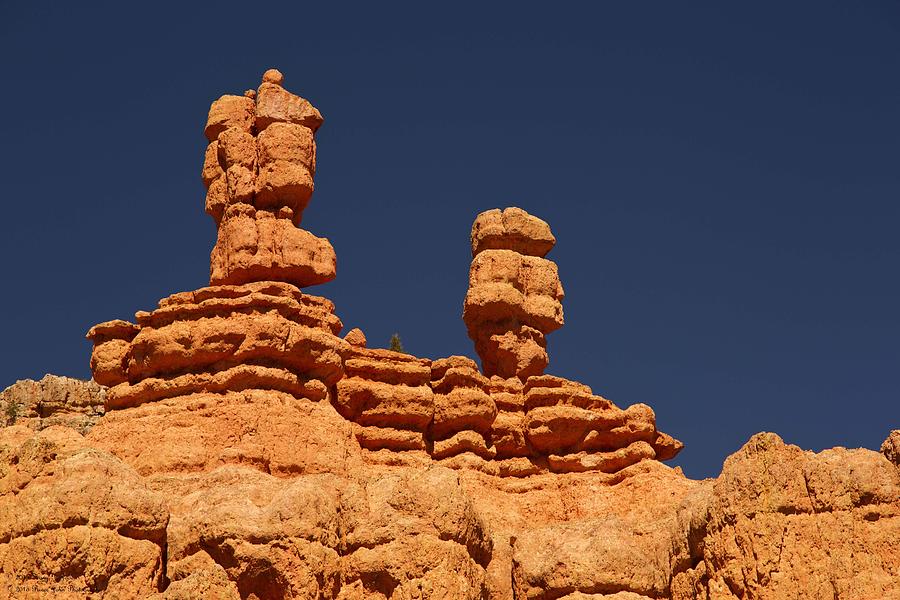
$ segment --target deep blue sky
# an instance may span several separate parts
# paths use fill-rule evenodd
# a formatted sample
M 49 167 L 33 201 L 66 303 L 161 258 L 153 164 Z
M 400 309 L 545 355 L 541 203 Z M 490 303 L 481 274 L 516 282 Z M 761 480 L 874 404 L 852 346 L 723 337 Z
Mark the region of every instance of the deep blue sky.
M 258 86 L 261 72 L 273 65 L 285 72 L 287 88 L 308 98 L 323 112 L 316 191 L 303 226 L 331 240 L 338 254 L 338 279 L 309 291 L 333 298 L 347 328 L 361 326 L 375 347 L 399 331 L 407 349 L 421 356 L 475 355 L 460 317 L 470 259 L 468 233 L 475 214 L 491 207 L 520 206 L 550 222 L 559 243 L 553 251 L 566 291 L 564 328 L 549 337 L 550 372 L 583 381 L 621 406 L 643 401 L 656 409 L 659 427 L 687 444 L 677 462 L 693 477 L 716 475 L 724 458 L 759 430 L 775 431 L 790 442 L 816 450 L 834 445 L 876 447 L 900 421 L 900 8 L 895 2 L 584 3 L 578 8 L 510 3 L 503 10 L 486 3 L 415 3 L 389 8 L 380 4 L 296 3 L 279 8 L 252 3 L 150 3 L 141 11 L 126 3 L 5 3 L 0 10 L 0 47 L 4 84 L 0 105 L 0 164 L 3 198 L 0 387 L 49 372 L 88 378 L 89 345 L 82 336 L 92 324 L 151 308 L 163 295 L 204 286 L 216 228 L 203 211 L 203 125 L 212 99 Z

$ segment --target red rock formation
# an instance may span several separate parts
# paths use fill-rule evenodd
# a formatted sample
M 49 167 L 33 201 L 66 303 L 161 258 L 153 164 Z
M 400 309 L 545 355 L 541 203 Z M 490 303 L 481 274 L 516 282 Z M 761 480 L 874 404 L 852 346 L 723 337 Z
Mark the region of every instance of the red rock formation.
M 881 451 L 833 449 L 816 455 L 785 444 L 775 434 L 758 434 L 727 462 L 717 480 L 693 481 L 660 462 L 675 457 L 682 443 L 657 430 L 653 410 L 641 403 L 621 409 L 583 384 L 543 373 L 548 361 L 545 335 L 562 326 L 562 291 L 555 264 L 544 258 L 556 241 L 546 223 L 514 207 L 480 214 L 472 229 L 473 258 L 463 317 L 484 368 L 462 355 L 433 360 L 371 347 L 359 328 L 339 338 L 342 325 L 330 301 L 299 290 L 334 277 L 334 252 L 328 242 L 296 227 L 313 190 L 316 133 L 322 117 L 307 101 L 284 90 L 280 73 L 271 69 L 256 92 L 219 98 L 210 109 L 203 177 L 208 189 L 207 207 L 220 229 L 211 258 L 211 286 L 163 298 L 154 311 L 137 313 L 135 323 L 114 320 L 91 328 L 93 384 L 60 378 L 18 383 L 0 395 L 1 401 L 22 411 L 18 423 L 0 430 L 0 598 L 54 594 L 69 598 L 412 600 L 602 600 L 841 598 L 900 598 L 900 431 L 891 432 Z
M 174 295 L 161 301 L 158 310 L 136 313 L 137 324 L 125 326 L 120 320 L 96 325 L 87 334 L 96 343 L 91 365 L 96 364 L 95 380 L 110 387 L 107 396 L 107 408 L 136 406 L 145 402 L 203 392 L 223 392 L 250 389 L 278 390 L 300 397 L 318 400 L 327 398 L 328 390 L 343 374 L 342 358 L 349 351 L 350 345 L 336 335 L 342 327 L 331 302 L 323 298 L 303 294 L 293 285 L 277 282 L 260 282 L 239 286 L 217 286 Z
M 285 281 L 302 288 L 334 280 L 336 269 L 336 256 L 328 240 L 296 228 L 313 193 L 316 162 L 315 132 L 322 123 L 322 116 L 309 102 L 284 90 L 282 74 L 274 69 L 267 71 L 257 93 L 244 97 L 225 95 L 211 105 L 205 133 L 209 141 L 202 171 L 202 178 L 207 188 L 206 209 L 219 226 L 218 238 L 211 256 L 210 285 L 231 285 L 262 281 Z
M 556 242 L 546 223 L 518 208 L 512 207 L 502 210 L 495 209 L 479 214 L 473 225 L 471 237 L 473 257 L 463 315 L 469 334 L 481 359 L 484 373 L 489 376 L 518 377 L 524 381 L 530 376 L 542 374 L 548 363 L 545 335 L 563 326 L 562 300 L 564 295 L 555 263 L 543 258 Z

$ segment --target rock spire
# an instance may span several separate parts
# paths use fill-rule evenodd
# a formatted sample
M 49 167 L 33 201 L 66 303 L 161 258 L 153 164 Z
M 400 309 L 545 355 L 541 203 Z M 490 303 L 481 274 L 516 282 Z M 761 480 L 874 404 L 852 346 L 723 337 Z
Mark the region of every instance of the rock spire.
M 306 100 L 282 88 L 283 76 L 278 70 L 269 69 L 257 91 L 249 91 L 244 96 L 224 95 L 211 104 L 205 132 L 208 143 L 201 177 L 207 189 L 206 210 L 218 225 L 218 238 L 211 255 L 210 285 L 241 284 L 259 281 L 284 281 L 302 288 L 331 281 L 336 275 L 336 255 L 329 241 L 297 227 L 313 193 L 316 164 L 315 134 L 323 120 L 320 112 Z
M 465 299 L 463 317 L 469 336 L 474 341 L 485 375 L 498 375 L 504 378 L 517 377 L 524 381 L 531 376 L 542 374 L 549 362 L 545 335 L 560 328 L 564 322 L 561 301 L 564 295 L 556 264 L 544 257 L 557 242 L 547 223 L 517 207 L 510 207 L 503 210 L 493 209 L 479 214 L 472 227 L 471 240 L 473 259 L 470 270 L 468 293 Z

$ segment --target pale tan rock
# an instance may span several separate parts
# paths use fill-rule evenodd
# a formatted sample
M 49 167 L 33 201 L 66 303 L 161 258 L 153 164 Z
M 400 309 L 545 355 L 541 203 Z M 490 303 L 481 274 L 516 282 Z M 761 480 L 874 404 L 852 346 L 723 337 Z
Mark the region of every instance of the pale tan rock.
M 69 427 L 82 434 L 87 433 L 105 413 L 106 390 L 95 382 L 57 376 L 47 374 L 39 381 L 21 380 L 0 392 L 0 408 L 4 426 L 19 424 L 36 430 L 40 430 L 56 425 Z
M 900 466 L 900 430 L 895 429 L 891 431 L 889 435 L 882 444 L 881 449 L 882 454 L 891 462 L 895 465 Z

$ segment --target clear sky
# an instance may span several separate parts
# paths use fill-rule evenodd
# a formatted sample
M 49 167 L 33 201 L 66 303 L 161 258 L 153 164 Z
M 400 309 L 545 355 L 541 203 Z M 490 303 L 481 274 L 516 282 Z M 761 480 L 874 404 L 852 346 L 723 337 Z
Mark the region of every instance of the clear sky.
M 202 131 L 210 101 L 257 86 L 265 68 L 282 69 L 288 89 L 310 99 L 326 117 L 319 134 L 317 190 L 304 217 L 304 227 L 331 240 L 339 257 L 337 281 L 308 291 L 334 299 L 346 328 L 362 327 L 372 346 L 385 346 L 395 330 L 408 350 L 420 356 L 475 355 L 460 316 L 470 260 L 469 229 L 478 211 L 515 204 L 549 221 L 559 243 L 548 257 L 557 262 L 566 292 L 565 327 L 549 336 L 550 372 L 584 382 L 622 407 L 641 401 L 655 408 L 659 427 L 687 444 L 676 462 L 692 477 L 716 476 L 724 459 L 758 430 L 776 431 L 789 442 L 815 450 L 837 445 L 876 448 L 900 419 L 900 4 L 886 2 L 667 2 L 571 3 L 408 3 L 193 3 L 9 3 L 0 6 L 2 227 L 0 242 L 2 352 L 0 386 L 50 373 L 88 378 L 89 343 L 82 336 L 92 324 L 152 308 L 161 296 L 204 286 L 216 227 L 205 213 L 200 171 L 205 143 Z

